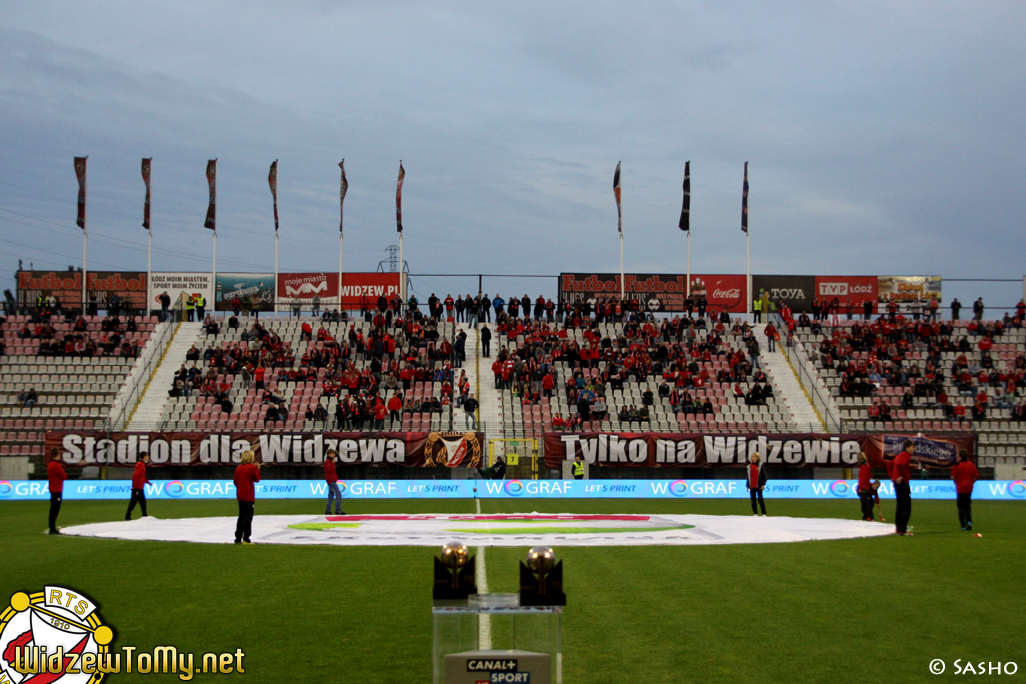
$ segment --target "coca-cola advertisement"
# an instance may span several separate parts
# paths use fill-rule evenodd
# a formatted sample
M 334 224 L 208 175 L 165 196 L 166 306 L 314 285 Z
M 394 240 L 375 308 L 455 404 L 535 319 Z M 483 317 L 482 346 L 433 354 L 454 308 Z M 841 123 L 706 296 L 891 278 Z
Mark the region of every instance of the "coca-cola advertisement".
M 624 274 L 624 292 L 627 299 L 640 301 L 642 311 L 676 313 L 685 311 L 685 301 L 687 294 L 687 279 L 686 275 L 658 274 Z M 696 299 L 704 294 L 708 303 L 708 311 L 715 312 L 726 310 L 733 313 L 743 313 L 745 309 L 745 275 L 702 275 L 692 274 L 691 279 L 691 290 Z M 594 303 L 601 299 L 620 298 L 620 275 L 609 273 L 561 273 L 558 282 L 559 297 L 565 306 L 584 300 Z
M 878 276 L 816 276 L 816 298 L 830 301 L 837 297 L 841 305 L 841 312 L 845 311 L 846 304 L 850 300 L 854 306 L 855 313 L 860 314 L 864 311 L 864 304 L 867 300 L 873 303 L 875 312 L 878 288 Z

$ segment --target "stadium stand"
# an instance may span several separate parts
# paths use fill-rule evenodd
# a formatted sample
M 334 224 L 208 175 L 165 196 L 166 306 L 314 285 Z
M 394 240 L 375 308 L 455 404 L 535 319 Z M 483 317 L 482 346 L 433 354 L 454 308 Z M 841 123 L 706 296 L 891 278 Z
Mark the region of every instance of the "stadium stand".
M 168 430 L 368 430 L 375 429 L 412 431 L 452 429 L 451 390 L 453 378 L 451 341 L 456 329 L 453 323 L 422 324 L 396 319 L 395 324 L 376 317 L 332 322 L 309 317 L 297 318 L 265 316 L 257 321 L 245 319 L 232 328 L 229 317 L 210 319 L 217 327 L 205 326 L 198 343 L 179 370 L 194 374 L 191 391 L 179 375 L 173 387 L 163 388 L 169 395 L 157 428 Z M 373 422 L 376 402 L 370 398 L 377 397 L 387 410 L 394 396 L 402 402 L 401 416 L 393 422 L 391 411 L 381 423 Z M 268 410 L 274 398 L 285 411 L 284 420 L 268 420 Z M 335 412 L 340 400 L 349 408 L 348 422 L 338 423 Z M 355 414 L 347 396 L 360 397 L 362 410 Z M 318 418 L 307 419 L 307 409 L 314 413 L 322 406 L 325 412 Z M 430 399 L 436 406 L 424 406 Z
M 747 341 L 758 343 L 755 331 L 740 323 L 724 324 L 713 320 L 699 328 L 690 327 L 680 318 L 658 320 L 634 313 L 635 323 L 571 315 L 565 324 L 503 316 L 496 327 L 498 345 L 482 382 L 492 382 L 501 387 L 501 417 L 504 438 L 540 438 L 544 432 L 563 429 L 635 432 L 741 432 L 748 431 L 795 432 L 798 428 L 775 382 L 761 370 L 752 368 Z M 602 396 L 608 412 L 599 419 L 592 418 L 590 400 Z
M 20 462 L 22 469 L 41 464 L 44 431 L 70 429 L 80 430 L 104 427 L 123 389 L 126 380 L 158 325 L 155 317 L 137 317 L 130 326 L 127 318 L 112 326 L 114 319 L 90 316 L 72 322 L 60 320 L 42 321 L 26 315 L 10 316 L 1 326 L 5 354 L 0 361 L 0 457 L 23 457 Z M 33 390 L 37 398 L 33 405 L 26 406 L 26 401 L 18 398 Z
M 1026 330 L 1008 321 L 919 321 L 899 316 L 892 320 L 884 317 L 868 322 L 839 320 L 836 325 L 801 317 L 794 320 L 794 338 L 805 350 L 839 409 L 845 431 L 880 431 L 977 432 L 981 465 L 1009 464 L 1026 465 L 1026 427 L 1022 395 L 1026 388 Z

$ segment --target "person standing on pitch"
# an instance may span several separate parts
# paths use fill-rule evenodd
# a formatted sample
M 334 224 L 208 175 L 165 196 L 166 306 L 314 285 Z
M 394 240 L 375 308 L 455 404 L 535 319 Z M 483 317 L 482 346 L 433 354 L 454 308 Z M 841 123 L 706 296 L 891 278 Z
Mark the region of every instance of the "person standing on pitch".
M 63 485 L 67 477 L 60 460 L 60 450 L 54 446 L 50 451 L 50 458 L 47 468 L 47 473 L 49 484 L 50 499 L 49 522 L 49 534 L 54 535 L 61 534 L 56 525 L 61 506 L 63 495 Z
M 337 457 L 337 452 L 333 449 L 327 451 L 324 463 L 324 474 L 328 489 L 328 495 L 326 506 L 325 515 L 330 515 L 333 498 L 335 503 L 335 515 L 344 515 L 341 509 L 341 493 L 337 483 L 337 474 L 335 460 Z
M 132 480 L 131 498 L 125 518 L 125 520 L 131 520 L 132 513 L 137 502 L 140 506 L 142 517 L 148 517 L 145 493 L 145 485 L 150 483 L 147 477 L 146 470 L 147 465 L 150 461 L 150 458 L 146 452 L 142 452 L 139 457 L 134 469 Z
M 757 508 L 757 501 L 761 511 L 761 515 L 765 516 L 766 512 L 763 494 L 767 479 L 766 472 L 761 461 L 760 455 L 756 452 L 751 456 L 751 461 L 747 467 L 747 471 L 746 486 L 749 490 L 753 515 L 759 515 Z
M 872 476 L 871 469 L 866 456 L 862 451 L 858 455 L 858 461 L 859 465 L 857 491 L 861 503 L 862 521 L 873 521 L 874 491 L 872 485 Z
M 913 535 L 906 530 L 911 514 L 911 492 L 909 483 L 911 472 L 911 458 L 915 450 L 914 441 L 906 439 L 903 444 L 903 450 L 892 460 L 888 462 L 888 469 L 891 476 L 897 502 L 895 516 L 896 529 L 895 534 L 907 536 Z
M 955 482 L 958 514 L 962 530 L 972 530 L 971 498 L 974 484 L 979 478 L 979 474 L 977 468 L 969 459 L 967 450 L 963 449 L 959 451 L 958 463 L 952 468 L 952 478 Z
M 572 473 L 575 480 L 580 480 L 584 478 L 585 470 L 582 454 L 577 454 L 572 465 Z
M 260 482 L 260 464 L 254 464 L 255 455 L 252 449 L 242 452 L 240 465 L 236 468 L 234 476 L 234 484 L 236 488 L 239 511 L 235 536 L 235 543 L 251 544 L 252 525 L 255 503 L 255 483 Z

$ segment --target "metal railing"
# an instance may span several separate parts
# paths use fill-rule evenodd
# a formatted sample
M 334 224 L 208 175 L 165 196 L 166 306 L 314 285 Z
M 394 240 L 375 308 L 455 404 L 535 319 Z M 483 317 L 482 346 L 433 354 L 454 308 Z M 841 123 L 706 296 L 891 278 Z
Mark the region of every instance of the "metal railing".
M 164 353 L 173 336 L 182 312 L 180 301 L 169 313 L 169 318 L 159 325 L 158 331 L 145 346 L 138 361 L 130 374 L 102 426 L 102 430 L 106 432 L 122 431 L 126 428 L 134 410 L 145 392 L 149 382 L 162 361 Z
M 822 381 L 803 346 L 794 340 L 780 314 L 774 312 L 770 314 L 770 318 L 774 325 L 785 337 L 781 346 L 793 370 L 814 408 L 822 420 L 827 431 L 837 433 L 843 432 L 844 424 L 835 402 L 824 386 L 820 384 Z

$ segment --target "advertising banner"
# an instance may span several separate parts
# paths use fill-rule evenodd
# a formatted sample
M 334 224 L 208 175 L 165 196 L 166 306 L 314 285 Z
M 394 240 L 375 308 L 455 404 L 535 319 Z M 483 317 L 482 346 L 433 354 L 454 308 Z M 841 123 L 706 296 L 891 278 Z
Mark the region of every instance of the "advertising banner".
M 38 296 L 54 296 L 62 310 L 81 307 L 82 271 L 36 271 L 18 271 L 17 276 L 17 300 L 19 307 L 35 308 Z M 143 310 L 146 297 L 146 273 L 132 271 L 98 272 L 88 272 L 86 280 L 87 298 L 94 292 L 97 296 L 97 309 L 105 310 L 109 301 L 115 294 L 120 296 L 122 305 L 129 304 L 133 310 Z
M 879 276 L 877 285 L 878 301 L 885 304 L 891 301 L 897 301 L 901 306 L 915 301 L 928 302 L 934 295 L 937 299 L 939 304 L 942 300 L 942 278 L 938 276 Z
M 770 275 L 752 275 L 753 300 L 760 298 L 764 291 L 769 294 L 771 305 L 771 311 L 776 311 L 781 301 L 791 308 L 794 313 L 811 312 L 811 301 L 815 298 L 816 276 Z
M 884 435 L 839 435 L 817 434 L 765 435 L 750 434 L 730 436 L 668 433 L 544 433 L 546 468 L 559 469 L 563 460 L 573 461 L 579 453 L 590 466 L 636 467 L 744 467 L 757 452 L 766 466 L 843 468 L 856 466 L 859 451 L 865 452 L 872 467 L 885 468 L 885 452 L 891 458 Z M 913 462 L 934 466 L 954 465 L 943 457 L 949 449 L 966 449 L 973 454 L 973 439 L 971 435 L 922 438 L 927 457 L 913 457 Z M 887 435 L 891 439 L 904 440 L 907 436 Z
M 277 282 L 277 301 L 280 306 L 295 303 L 310 305 L 315 296 L 319 296 L 322 307 L 329 304 L 337 305 L 339 296 L 338 287 L 338 273 L 280 273 Z
M 165 292 L 171 297 L 172 307 L 183 293 L 189 296 L 200 294 L 208 301 L 207 308 L 211 309 L 214 302 L 214 290 L 211 272 L 152 272 L 151 277 L 151 291 L 153 299 L 151 303 L 151 308 L 156 309 L 160 308 L 158 297 Z
M 447 498 L 530 499 L 534 498 L 563 499 L 636 499 L 725 498 L 748 499 L 744 479 L 716 480 L 617 480 L 588 479 L 584 480 L 338 480 L 343 499 L 436 499 Z M 770 480 L 765 489 L 766 498 L 803 499 L 857 499 L 856 480 Z M 201 499 L 234 499 L 237 493 L 231 480 L 154 480 L 145 487 L 147 499 L 170 500 Z M 265 479 L 256 485 L 257 499 L 325 499 L 327 494 L 327 485 L 322 479 L 296 480 Z M 128 500 L 131 492 L 131 480 L 67 480 L 64 486 L 64 498 L 72 500 Z M 975 500 L 1026 501 L 1026 482 L 1001 480 L 976 482 L 973 494 Z M 50 499 L 46 480 L 0 481 L 0 501 Z M 955 500 L 954 483 L 946 480 L 911 481 L 913 499 Z M 885 480 L 877 493 L 883 499 L 894 499 L 893 485 Z M 155 478 L 159 468 L 150 468 L 150 476 Z
M 854 313 L 861 315 L 864 311 L 864 302 L 869 301 L 874 304 L 874 314 L 876 311 L 878 276 L 816 276 L 816 298 L 830 300 L 837 298 L 841 304 L 841 312 L 845 312 L 845 305 L 849 300 L 854 306 Z
M 267 465 L 298 465 L 321 466 L 326 450 L 335 449 L 338 453 L 338 463 L 374 466 L 443 467 L 482 467 L 484 434 L 472 432 L 362 433 L 338 433 L 334 432 L 294 434 L 268 433 L 97 433 L 83 432 L 46 432 L 46 450 L 58 448 L 64 465 L 79 467 L 97 465 L 133 467 L 140 452 L 148 452 L 154 465 L 196 466 L 237 465 L 244 451 L 253 450 L 257 462 Z
M 626 274 L 624 280 L 625 295 L 628 299 L 641 301 L 641 311 L 678 313 L 683 311 L 687 290 L 686 276 L 669 274 Z M 691 274 L 691 288 L 693 296 L 705 295 L 708 302 L 708 310 L 717 313 L 725 310 L 734 313 L 745 313 L 745 275 L 703 275 Z M 589 300 L 593 303 L 599 299 L 618 298 L 620 291 L 620 275 L 609 273 L 561 273 L 558 284 L 559 297 L 565 306 L 577 301 Z
M 340 309 L 359 309 L 360 299 L 364 296 L 368 297 L 373 306 L 381 295 L 388 299 L 400 293 L 400 273 L 343 273 Z
M 216 277 L 215 300 L 215 311 L 232 311 L 232 299 L 238 296 L 241 301 L 243 311 L 251 311 L 270 312 L 274 311 L 274 274 L 224 273 L 217 273 Z

